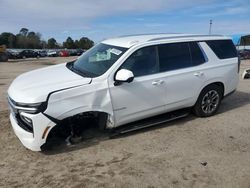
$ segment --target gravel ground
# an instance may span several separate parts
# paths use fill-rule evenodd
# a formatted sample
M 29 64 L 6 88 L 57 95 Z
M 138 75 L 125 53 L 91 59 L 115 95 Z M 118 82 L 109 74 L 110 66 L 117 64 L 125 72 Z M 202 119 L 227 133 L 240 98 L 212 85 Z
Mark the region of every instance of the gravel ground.
M 24 148 L 12 131 L 8 117 L 8 110 L 6 100 L 7 87 L 17 75 L 30 70 L 68 61 L 72 58 L 54 58 L 34 59 L 21 61 L 12 61 L 8 63 L 0 63 L 0 179 L 0 187 L 124 187 L 215 187 L 238 188 L 250 187 L 250 126 L 249 122 L 250 114 L 250 81 L 241 79 L 237 92 L 224 100 L 217 115 L 209 118 L 197 118 L 191 115 L 186 118 L 111 140 L 107 139 L 105 135 L 96 137 L 71 147 L 59 147 L 47 152 L 33 152 Z M 242 61 L 241 71 L 246 68 L 250 68 L 250 61 Z

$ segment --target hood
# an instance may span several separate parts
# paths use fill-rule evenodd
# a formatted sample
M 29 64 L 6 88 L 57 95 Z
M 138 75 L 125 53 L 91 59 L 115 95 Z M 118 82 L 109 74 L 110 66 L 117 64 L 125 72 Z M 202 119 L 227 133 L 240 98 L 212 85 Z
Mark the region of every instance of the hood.
M 66 63 L 62 64 L 56 65 L 28 72 L 21 75 L 16 78 L 9 87 L 8 94 L 14 101 L 21 103 L 37 103 L 46 101 L 48 94 L 54 91 L 74 87 L 91 83 L 91 78 L 85 78 L 73 72 L 66 67 Z

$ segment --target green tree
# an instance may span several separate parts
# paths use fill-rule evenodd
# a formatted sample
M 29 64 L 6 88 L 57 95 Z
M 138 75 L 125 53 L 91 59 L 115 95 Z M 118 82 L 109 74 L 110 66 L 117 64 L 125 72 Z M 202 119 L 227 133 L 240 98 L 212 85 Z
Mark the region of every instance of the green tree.
M 32 31 L 28 33 L 26 39 L 27 43 L 27 47 L 30 48 L 34 49 L 35 48 L 41 48 L 41 35 L 40 33 L 36 33 Z
M 47 48 L 51 49 L 58 48 L 58 45 L 56 39 L 52 38 L 50 38 L 49 40 L 48 38 Z
M 26 37 L 22 35 L 20 33 L 16 35 L 17 45 L 16 43 L 16 48 L 26 48 L 27 44 L 26 46 Z
M 0 44 L 4 44 L 9 48 L 14 48 L 16 45 L 16 36 L 14 34 L 7 32 L 5 32 L 1 34 L 0 37 Z
M 43 49 L 47 48 L 47 42 L 45 40 L 41 40 L 41 48 Z
M 71 49 L 81 48 L 82 49 L 87 49 L 91 48 L 94 44 L 94 42 L 88 38 L 86 37 L 82 37 L 81 39 L 77 40 L 74 41 L 71 37 L 68 37 L 64 43 L 63 41 L 63 45 L 59 44 L 54 38 L 51 38 L 47 41 L 41 40 L 41 34 L 37 32 L 32 31 L 28 31 L 30 30 L 26 28 L 21 28 L 18 34 L 14 34 L 9 32 L 3 32 L 0 36 L 0 45 L 4 44 L 9 48 L 21 48 L 23 49 L 28 48 L 32 49 L 37 48 L 37 49 L 42 48 L 62 48 L 60 47 Z
M 68 37 L 64 43 L 63 41 L 63 48 L 72 49 L 76 48 L 75 47 L 75 44 L 72 38 L 70 37 Z
M 94 45 L 94 42 L 88 38 L 86 37 L 82 37 L 79 41 L 79 48 L 83 49 L 87 49 L 86 50 L 90 48 Z
M 80 48 L 79 45 L 79 40 L 75 40 L 74 42 L 75 46 L 75 48 Z
M 16 35 L 17 39 L 17 48 L 28 48 L 27 33 L 28 35 L 29 30 L 26 28 L 21 28 L 19 32 L 20 33 Z
M 20 29 L 19 34 L 23 36 L 27 36 L 27 35 L 29 31 L 27 28 L 21 28 L 21 31 Z

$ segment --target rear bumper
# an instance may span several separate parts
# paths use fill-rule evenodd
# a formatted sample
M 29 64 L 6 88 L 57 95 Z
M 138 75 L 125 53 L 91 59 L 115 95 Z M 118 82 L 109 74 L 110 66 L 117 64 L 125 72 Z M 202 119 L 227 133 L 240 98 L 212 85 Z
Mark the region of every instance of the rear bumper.
M 56 124 L 49 119 L 41 113 L 37 114 L 29 114 L 25 113 L 25 115 L 31 119 L 32 119 L 33 125 L 33 133 L 27 131 L 20 127 L 12 114 L 10 114 L 10 119 L 12 127 L 16 135 L 24 146 L 29 149 L 33 151 L 41 151 L 41 146 L 45 143 L 50 130 L 56 125 Z

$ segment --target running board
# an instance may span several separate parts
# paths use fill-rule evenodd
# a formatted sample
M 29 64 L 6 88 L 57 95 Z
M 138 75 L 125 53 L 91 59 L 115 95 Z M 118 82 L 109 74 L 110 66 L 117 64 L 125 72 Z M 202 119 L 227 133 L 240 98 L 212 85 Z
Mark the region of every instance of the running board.
M 113 130 L 113 131 L 109 137 L 110 139 L 115 138 L 121 135 L 135 131 L 142 129 L 152 127 L 161 124 L 176 120 L 188 116 L 190 112 L 190 109 L 183 109 L 181 110 L 180 110 L 164 114 L 149 118 L 142 120 L 136 122 L 130 123 L 121 127 L 119 127 Z

